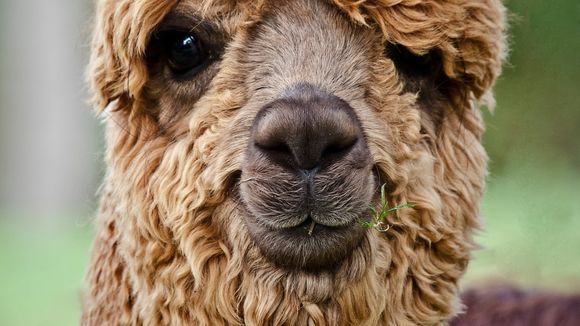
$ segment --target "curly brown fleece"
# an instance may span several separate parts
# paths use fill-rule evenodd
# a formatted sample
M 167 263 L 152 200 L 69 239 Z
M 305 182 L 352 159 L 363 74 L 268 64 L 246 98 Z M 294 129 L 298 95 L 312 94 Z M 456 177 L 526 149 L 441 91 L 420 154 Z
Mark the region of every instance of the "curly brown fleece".
M 478 205 L 483 192 L 487 157 L 481 145 L 483 126 L 477 103 L 493 104 L 491 91 L 505 55 L 504 9 L 499 0 L 346 0 L 252 1 L 214 0 L 98 0 L 89 74 L 95 105 L 106 121 L 107 165 L 82 317 L 83 325 L 442 325 L 459 311 L 458 282 L 464 272 L 474 246 L 472 234 L 478 225 Z M 389 183 L 389 201 L 394 204 L 415 203 L 415 208 L 400 211 L 388 221 L 392 226 L 389 232 L 368 231 L 361 246 L 335 270 L 316 273 L 279 268 L 263 257 L 249 236 L 236 205 L 237 180 L 256 107 L 296 81 L 306 81 L 328 89 L 351 105 L 361 122 L 377 174 Z M 295 70 L 295 75 L 259 86 L 265 75 L 259 52 L 253 51 L 261 23 L 273 16 L 280 18 L 293 5 L 305 10 L 301 19 L 323 19 L 354 41 L 346 64 L 328 66 L 323 69 Z M 152 35 L 170 12 L 177 10 L 219 26 L 227 45 L 219 62 L 189 84 L 171 82 L 147 63 L 146 56 Z M 385 44 L 397 44 L 417 55 L 434 54 L 441 71 L 436 81 L 445 80 L 445 87 L 433 84 L 434 80 L 409 81 L 384 51 Z M 335 77 L 329 80 L 320 70 Z

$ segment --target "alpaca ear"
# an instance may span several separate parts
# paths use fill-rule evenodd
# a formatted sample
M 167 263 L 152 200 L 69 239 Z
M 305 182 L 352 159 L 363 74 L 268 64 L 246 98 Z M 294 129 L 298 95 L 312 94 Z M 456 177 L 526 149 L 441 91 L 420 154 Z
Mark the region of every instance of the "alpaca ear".
M 176 4 L 177 0 L 143 0 L 139 1 L 123 0 L 97 0 L 96 9 L 96 20 L 93 32 L 91 48 L 91 56 L 88 70 L 89 82 L 93 94 L 92 102 L 98 112 L 102 111 L 111 102 L 118 100 L 117 111 L 131 106 L 140 98 L 143 87 L 147 79 L 147 69 L 144 60 L 144 54 L 150 34 L 163 18 Z
M 445 67 L 446 72 L 448 71 L 471 91 L 476 100 L 485 102 L 493 100 L 489 92 L 500 72 L 502 64 L 506 58 L 507 51 L 506 32 L 506 15 L 505 8 L 499 0 L 476 0 L 465 3 L 465 12 L 464 29 L 458 38 L 455 38 L 455 47 L 457 52 L 453 64 Z M 490 105 L 493 103 L 485 103 Z

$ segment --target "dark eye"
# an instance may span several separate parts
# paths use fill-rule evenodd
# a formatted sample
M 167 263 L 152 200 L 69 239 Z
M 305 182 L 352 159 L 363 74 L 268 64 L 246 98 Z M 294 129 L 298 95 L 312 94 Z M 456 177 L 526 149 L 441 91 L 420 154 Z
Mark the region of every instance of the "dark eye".
M 198 36 L 192 32 L 173 30 L 157 32 L 152 39 L 148 47 L 146 54 L 146 58 L 149 64 L 153 65 L 162 63 L 168 67 L 176 78 L 189 77 L 199 72 L 216 58 L 211 46 L 207 48 Z
M 208 54 L 199 40 L 192 34 L 181 32 L 167 32 L 163 38 L 165 42 L 167 59 L 168 65 L 173 72 L 177 74 L 182 74 L 195 69 L 203 65 L 208 58 Z
M 433 53 L 429 52 L 423 55 L 417 55 L 405 47 L 398 44 L 388 43 L 385 50 L 385 55 L 393 60 L 398 71 L 407 76 L 426 76 L 432 74 L 437 67 L 435 66 L 436 60 L 433 60 Z

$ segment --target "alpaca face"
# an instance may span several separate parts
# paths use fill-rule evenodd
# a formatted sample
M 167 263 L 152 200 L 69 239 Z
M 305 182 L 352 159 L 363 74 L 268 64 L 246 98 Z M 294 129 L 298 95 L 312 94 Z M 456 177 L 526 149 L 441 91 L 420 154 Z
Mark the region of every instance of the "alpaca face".
M 486 169 L 486 156 L 481 144 L 483 128 L 477 102 L 492 99 L 490 89 L 498 75 L 504 54 L 503 8 L 499 0 L 420 1 L 414 0 L 275 0 L 99 0 L 90 69 L 95 105 L 107 112 L 107 170 L 93 260 L 89 273 L 91 292 L 84 319 L 101 324 L 181 324 L 246 325 L 286 324 L 375 325 L 440 324 L 456 312 L 457 285 L 470 257 Z M 368 208 L 376 204 L 383 184 L 390 206 L 408 203 L 416 205 L 386 217 L 388 232 L 362 228 L 359 222 L 368 218 Z
M 222 131 L 224 138 L 233 140 L 221 145 L 242 155 L 234 173 L 240 176 L 230 186 L 238 204 L 234 216 L 242 219 L 253 241 L 268 260 L 282 268 L 313 270 L 333 270 L 357 250 L 368 232 L 359 223 L 366 218 L 380 183 L 392 179 L 389 175 L 379 173 L 370 146 L 383 146 L 381 160 L 392 160 L 392 142 L 401 141 L 390 129 L 390 123 L 400 123 L 399 111 L 409 118 L 408 126 L 417 132 L 421 129 L 433 131 L 433 121 L 441 109 L 438 105 L 420 106 L 410 94 L 419 91 L 417 84 L 423 82 L 424 98 L 440 93 L 430 83 L 441 82 L 439 63 L 407 52 L 405 57 L 389 48 L 380 33 L 358 26 L 336 7 L 323 1 L 301 1 L 278 2 L 264 10 L 262 21 L 246 31 L 234 68 L 243 72 L 246 101 L 232 118 L 229 127 Z M 211 79 L 221 72 L 219 66 L 234 49 L 226 49 L 233 36 L 217 20 L 203 19 L 195 15 L 195 6 L 183 1 L 168 14 L 154 33 L 147 54 L 153 79 L 150 88 L 155 92 L 162 88 L 163 92 L 151 96 L 160 104 L 153 109 L 158 112 L 161 122 L 170 130 L 179 128 L 181 120 L 194 119 L 196 102 L 204 97 L 211 88 Z M 402 72 L 408 80 L 390 84 L 376 91 L 377 79 L 385 76 L 394 78 Z M 381 99 L 372 96 L 394 97 L 385 107 L 375 107 Z M 408 71 L 400 72 L 392 68 L 395 59 L 399 64 L 409 64 Z

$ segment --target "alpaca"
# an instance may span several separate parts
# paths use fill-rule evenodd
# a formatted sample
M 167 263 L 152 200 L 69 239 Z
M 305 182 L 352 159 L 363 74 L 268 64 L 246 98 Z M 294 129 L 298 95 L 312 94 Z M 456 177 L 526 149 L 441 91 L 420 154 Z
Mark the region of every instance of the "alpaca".
M 82 325 L 443 325 L 462 309 L 457 288 L 475 246 L 472 235 L 478 224 L 478 205 L 483 192 L 487 158 L 481 143 L 483 128 L 479 105 L 494 105 L 491 90 L 505 56 L 505 12 L 500 0 L 243 0 L 98 0 L 89 71 L 94 106 L 106 122 L 107 166 L 83 304 Z M 389 205 L 413 204 L 386 217 L 382 230 L 362 227 L 369 209 L 379 201 L 382 187 Z

